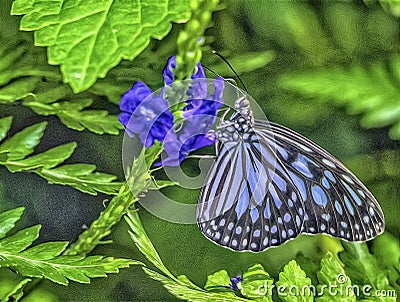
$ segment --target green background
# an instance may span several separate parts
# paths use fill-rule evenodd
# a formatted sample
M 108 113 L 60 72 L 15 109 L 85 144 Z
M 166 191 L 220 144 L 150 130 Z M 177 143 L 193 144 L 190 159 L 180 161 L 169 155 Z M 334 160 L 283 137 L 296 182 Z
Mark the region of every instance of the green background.
M 374 64 L 383 64 L 390 75 L 389 62 L 399 49 L 399 21 L 388 9 L 384 10 L 378 2 L 261 1 L 226 1 L 224 9 L 213 14 L 214 26 L 207 31 L 202 63 L 225 77 L 235 77 L 229 69 L 210 50 L 215 49 L 226 57 L 238 71 L 250 94 L 264 110 L 269 120 L 289 127 L 313 140 L 346 164 L 366 185 L 374 194 L 382 207 L 386 218 L 387 230 L 398 238 L 400 230 L 399 173 L 399 142 L 388 137 L 388 127 L 366 129 L 360 126 L 361 114 L 349 115 L 348 104 L 359 102 L 358 95 L 371 84 L 355 79 L 352 101 L 341 103 L 334 100 L 342 99 L 338 72 L 333 68 L 341 66 L 350 81 L 352 68 L 358 66 L 372 77 Z M 308 257 L 319 256 L 318 236 L 302 236 L 282 246 L 260 253 L 237 253 L 218 246 L 207 240 L 195 225 L 179 225 L 158 219 L 144 210 L 140 210 L 140 217 L 148 234 L 166 265 L 175 274 L 185 274 L 198 285 L 203 286 L 207 275 L 224 268 L 233 277 L 253 263 L 262 263 L 271 276 L 276 276 L 284 264 L 301 252 Z M 36 174 L 22 173 L 11 174 L 4 167 L 0 167 L 0 210 L 23 206 L 27 208 L 23 225 L 43 224 L 40 241 L 61 240 L 75 240 L 82 230 L 83 225 L 89 225 L 104 207 L 102 201 L 110 197 L 103 195 L 89 196 L 68 187 L 48 184 Z M 36 122 L 46 120 L 49 124 L 37 152 L 70 141 L 78 141 L 78 148 L 68 162 L 96 163 L 98 170 L 115 174 L 123 181 L 121 157 L 122 132 L 118 135 L 97 135 L 87 131 L 79 132 L 68 129 L 56 118 L 39 116 L 28 108 L 14 105 L 0 105 L 0 117 L 14 115 L 14 121 L 11 134 Z M 43 281 L 25 301 L 41 299 L 71 301 L 105 301 L 176 300 L 162 286 L 145 275 L 140 267 L 132 267 L 105 278 L 92 280 L 90 286 L 72 283 L 67 287 Z M 162 41 L 152 41 L 149 47 L 133 62 L 125 61 L 111 71 L 120 75 L 123 80 L 119 87 L 127 86 L 139 78 L 155 88 L 162 86 L 161 70 L 167 58 L 175 53 L 176 36 L 183 26 L 175 24 L 170 34 Z M 113 244 L 97 247 L 95 253 L 135 259 L 145 261 L 128 236 L 126 223 L 122 222 L 112 232 Z M 45 54 L 44 48 L 33 47 L 33 33 L 18 31 L 19 17 L 9 16 L 10 4 L 9 0 L 1 2 L 1 23 L 0 32 L 2 40 L 19 39 L 29 44 L 33 51 Z M 294 74 L 314 76 L 316 71 L 331 75 L 320 80 L 318 93 L 302 93 L 302 89 L 287 88 L 284 79 Z M 163 191 L 173 198 L 192 203 L 197 203 L 198 192 L 169 187 Z M 119 108 L 99 97 L 97 105 L 117 114 Z M 131 75 L 122 73 L 129 68 L 140 68 L 146 72 Z M 2 269 L 0 276 L 0 283 L 6 281 L 12 274 Z M 335 95 L 323 92 L 333 85 L 339 86 Z M 256 59 L 261 57 L 272 61 L 263 67 Z M 394 84 L 400 94 L 400 83 L 392 79 Z M 103 81 L 113 81 L 108 75 Z M 376 79 L 377 87 L 384 86 Z

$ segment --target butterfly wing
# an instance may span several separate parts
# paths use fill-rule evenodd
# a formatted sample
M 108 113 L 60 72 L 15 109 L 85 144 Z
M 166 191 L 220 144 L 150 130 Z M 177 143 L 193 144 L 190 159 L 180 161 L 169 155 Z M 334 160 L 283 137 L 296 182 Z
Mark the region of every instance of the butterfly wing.
M 273 150 L 251 130 L 244 138 L 236 141 L 229 141 L 224 143 L 216 160 L 210 169 L 200 194 L 197 212 L 197 218 L 199 227 L 206 237 L 219 244 L 235 250 L 261 251 L 271 246 L 277 246 L 290 239 L 295 237 L 301 232 L 305 210 L 300 191 L 294 184 L 285 180 L 289 177 L 281 166 L 279 171 L 275 171 L 276 159 Z
M 382 210 L 374 197 L 356 177 L 341 163 L 330 154 L 306 138 L 291 130 L 277 124 L 257 121 L 254 126 L 260 139 L 275 147 L 277 160 L 285 170 L 290 177 L 290 181 L 297 187 L 304 203 L 305 211 L 302 233 L 324 233 L 350 241 L 365 241 L 373 238 L 384 231 L 384 218 Z

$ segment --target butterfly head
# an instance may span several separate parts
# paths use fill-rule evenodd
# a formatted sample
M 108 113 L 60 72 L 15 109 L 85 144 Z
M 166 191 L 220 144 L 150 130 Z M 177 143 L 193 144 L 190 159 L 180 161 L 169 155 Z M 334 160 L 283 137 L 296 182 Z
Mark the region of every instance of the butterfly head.
M 238 140 L 241 136 L 249 131 L 253 127 L 254 123 L 254 119 L 252 111 L 250 108 L 250 103 L 248 99 L 244 96 L 235 101 L 234 107 L 235 111 L 232 115 L 228 121 L 221 121 L 220 125 L 217 127 L 217 131 L 215 133 L 217 138 L 223 142 L 226 141 L 234 141 Z

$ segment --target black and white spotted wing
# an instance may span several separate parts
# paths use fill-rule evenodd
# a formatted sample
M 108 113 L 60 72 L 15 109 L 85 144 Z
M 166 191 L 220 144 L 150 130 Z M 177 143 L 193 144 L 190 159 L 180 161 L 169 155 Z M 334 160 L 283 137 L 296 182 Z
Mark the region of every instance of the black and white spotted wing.
M 294 132 L 277 124 L 269 124 L 259 121 L 251 121 L 251 110 L 248 118 L 235 115 L 229 121 L 230 125 L 238 124 L 236 128 L 225 127 L 221 134 L 222 148 L 206 179 L 200 195 L 197 213 L 198 226 L 206 237 L 219 244 L 235 250 L 261 251 L 272 246 L 276 246 L 303 233 L 324 233 L 350 241 L 363 241 L 371 239 L 383 231 L 384 226 L 383 215 L 379 205 L 373 196 L 352 173 L 330 154 L 309 140 Z
M 314 143 L 297 133 L 277 124 L 267 124 L 257 121 L 254 126 L 261 137 L 268 143 L 275 144 L 277 160 L 282 168 L 286 170 L 290 176 L 290 180 L 299 190 L 305 206 L 305 212 L 302 233 L 324 233 L 350 241 L 365 241 L 373 238 L 384 231 L 384 218 L 382 210 L 374 197 L 366 188 L 346 167 L 330 154 Z
M 301 198 L 301 193 L 292 183 L 282 181 L 289 176 L 283 171 L 275 171 L 275 166 L 273 150 L 256 136 L 252 130 L 238 141 L 228 141 L 223 144 L 218 157 L 209 172 L 201 192 L 198 207 L 197 219 L 200 228 L 207 237 L 219 244 L 237 250 L 261 251 L 271 246 L 279 245 L 287 240 L 294 238 L 301 232 L 305 208 Z

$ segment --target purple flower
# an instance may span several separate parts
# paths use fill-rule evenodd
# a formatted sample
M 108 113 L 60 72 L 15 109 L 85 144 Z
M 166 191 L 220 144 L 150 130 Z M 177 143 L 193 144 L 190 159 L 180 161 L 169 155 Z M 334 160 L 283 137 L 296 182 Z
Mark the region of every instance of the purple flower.
M 243 281 L 243 279 L 241 275 L 242 274 L 239 274 L 235 277 L 231 277 L 230 279 L 231 283 L 230 284 L 230 288 L 233 290 L 237 290 L 237 285 L 238 283 Z
M 215 137 L 210 130 L 215 121 L 218 109 L 222 106 L 224 85 L 223 79 L 219 77 L 214 82 L 214 91 L 208 96 L 209 83 L 205 78 L 204 70 L 199 62 L 196 66 L 196 71 L 191 78 L 195 81 L 192 81 L 186 93 L 188 98 L 181 114 L 185 119 L 180 130 L 176 132 L 173 128 L 174 124 L 174 119 L 167 102 L 162 95 L 155 96 L 150 88 L 144 82 L 137 82 L 121 97 L 120 108 L 122 112 L 119 117 L 119 121 L 124 125 L 129 136 L 138 135 L 140 140 L 146 148 L 152 147 L 155 139 L 163 143 L 165 152 L 167 156 L 157 165 L 165 165 L 174 166 L 179 165 L 186 156 L 191 152 L 202 147 L 211 145 L 215 143 Z M 171 85 L 174 80 L 174 76 L 173 71 L 176 67 L 176 61 L 175 57 L 170 57 L 163 71 L 164 81 L 166 85 Z
M 153 93 L 147 85 L 142 82 L 137 82 L 121 97 L 120 107 L 122 111 L 119 117 L 119 121 L 125 126 L 128 135 L 132 136 L 136 133 L 145 147 L 149 148 L 154 144 L 154 140 L 156 139 L 162 142 L 166 135 L 173 125 L 173 115 L 169 110 L 168 103 L 163 98 L 156 96 L 147 97 Z
M 176 58 L 177 57 L 173 56 L 168 59 L 168 60 L 163 70 L 163 75 L 165 84 L 167 85 L 171 85 L 174 81 L 174 74 L 173 72 L 176 67 Z M 196 65 L 196 69 L 195 72 L 191 77 L 191 79 L 202 78 L 206 78 L 204 70 L 200 62 Z
M 186 94 L 191 98 L 197 98 L 201 99 L 207 97 L 208 84 L 206 80 L 202 81 L 198 80 L 192 82 Z M 174 55 L 168 59 L 167 63 L 164 68 L 163 74 L 165 85 L 171 85 L 174 81 L 174 75 L 173 71 L 176 67 L 176 59 Z M 206 78 L 204 70 L 200 62 L 196 66 L 195 73 L 191 77 L 191 79 L 204 79 Z
M 211 95 L 204 99 L 198 99 L 188 100 L 187 104 L 183 110 L 183 116 L 185 119 L 181 131 L 171 134 L 164 142 L 164 149 L 167 155 L 166 159 L 162 159 L 162 163 L 158 163 L 167 166 L 178 166 L 189 153 L 200 148 L 214 144 L 216 139 L 213 133 L 209 132 L 215 121 L 218 109 L 222 106 L 223 103 L 222 96 L 224 85 L 222 78 L 217 78 L 214 82 L 215 91 Z

